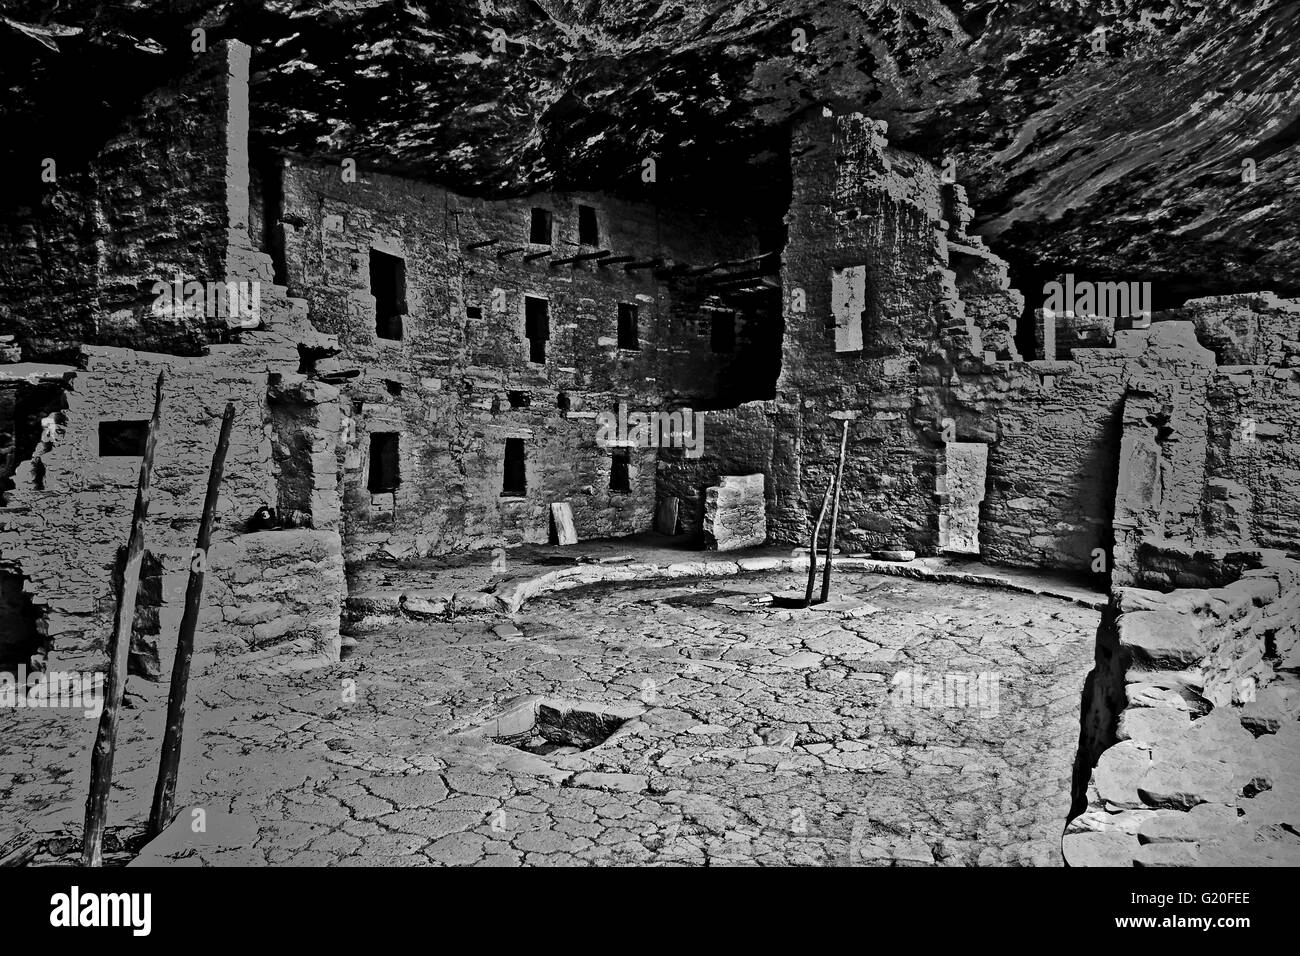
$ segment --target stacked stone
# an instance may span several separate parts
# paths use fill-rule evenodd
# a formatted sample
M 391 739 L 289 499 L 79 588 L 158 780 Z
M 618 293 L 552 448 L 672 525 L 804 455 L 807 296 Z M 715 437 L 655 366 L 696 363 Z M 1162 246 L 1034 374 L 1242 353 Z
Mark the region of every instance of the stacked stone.
M 704 526 L 706 549 L 724 551 L 757 546 L 765 542 L 767 533 L 763 474 L 754 474 L 743 476 L 721 476 L 719 485 L 706 490 Z

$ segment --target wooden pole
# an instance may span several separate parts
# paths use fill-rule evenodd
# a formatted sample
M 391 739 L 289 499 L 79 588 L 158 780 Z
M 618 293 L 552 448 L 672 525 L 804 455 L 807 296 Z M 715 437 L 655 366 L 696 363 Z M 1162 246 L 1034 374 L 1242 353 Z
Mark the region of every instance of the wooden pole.
M 805 605 L 811 605 L 816 577 L 817 559 L 817 542 L 822 524 L 828 508 L 834 484 L 833 480 L 828 483 L 810 540 L 809 549 L 809 568 L 805 600 Z
M 156 383 L 155 402 L 141 465 L 129 539 L 125 551 L 119 551 L 118 597 L 113 630 L 109 646 L 109 664 L 104 703 L 92 756 L 90 787 L 87 802 L 82 862 L 84 866 L 102 866 L 102 842 L 111 787 L 118 714 L 125 685 L 136 598 L 144 552 L 145 525 L 149 507 L 153 461 L 159 433 L 162 396 L 165 374 L 160 372 Z
M 849 426 L 849 419 L 844 419 L 843 424 L 842 436 L 838 464 L 835 479 L 835 492 L 831 515 L 831 520 L 827 544 L 820 603 L 825 603 L 829 598 L 832 564 L 832 558 L 835 542 L 841 490 L 842 478 L 845 463 Z
M 172 815 L 183 735 L 187 690 L 196 630 L 201 606 L 208 552 L 235 412 L 234 403 L 228 403 L 225 408 L 210 473 L 194 555 L 192 559 L 170 686 L 166 726 L 162 747 L 159 772 L 149 825 L 149 836 L 156 836 L 168 825 Z
M 24 866 L 38 854 L 41 845 L 31 835 L 21 834 L 0 845 L 0 867 L 19 867 Z
M 598 251 L 578 254 L 563 258 L 552 259 L 550 265 L 555 265 L 570 264 L 585 261 L 603 259 L 612 255 L 608 250 Z

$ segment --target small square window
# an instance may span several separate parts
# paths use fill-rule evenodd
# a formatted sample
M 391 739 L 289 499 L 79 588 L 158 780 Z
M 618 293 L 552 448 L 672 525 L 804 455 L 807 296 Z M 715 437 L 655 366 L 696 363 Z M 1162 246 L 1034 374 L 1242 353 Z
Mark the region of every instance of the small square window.
M 594 246 L 599 244 L 599 232 L 596 211 L 593 207 L 585 205 L 578 205 L 579 244 L 590 245 Z
M 399 435 L 395 433 L 377 432 L 370 435 L 369 487 L 370 493 L 383 493 L 395 491 L 400 482 Z
M 618 348 L 622 350 L 639 350 L 638 317 L 638 308 L 636 304 L 618 303 L 618 325 L 617 336 Z
M 530 235 L 530 242 L 535 244 L 552 245 L 553 215 L 549 210 L 535 207 L 531 210 Z
M 99 423 L 98 431 L 99 437 L 99 457 L 143 457 L 149 429 L 149 423 L 146 419 L 137 421 L 103 421 Z
M 474 320 L 478 320 L 482 318 L 482 311 L 481 307 L 475 306 L 468 306 L 465 311 L 467 319 Z

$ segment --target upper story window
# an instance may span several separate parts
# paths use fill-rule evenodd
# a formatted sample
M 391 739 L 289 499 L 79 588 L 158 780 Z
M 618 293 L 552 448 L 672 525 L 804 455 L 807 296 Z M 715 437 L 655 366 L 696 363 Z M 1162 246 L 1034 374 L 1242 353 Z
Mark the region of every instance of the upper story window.
M 710 332 L 711 350 L 715 353 L 726 353 L 735 351 L 736 339 L 736 317 L 734 313 L 729 311 L 717 311 L 712 314 Z
M 585 205 L 578 205 L 578 220 L 579 244 L 597 246 L 600 241 L 598 223 L 595 208 Z
M 527 493 L 525 446 L 523 438 L 507 438 L 505 446 L 502 497 L 524 497 Z
M 395 491 L 400 483 L 399 435 L 395 433 L 375 432 L 370 434 L 370 451 L 368 489 L 372 493 L 383 493 Z
M 553 215 L 548 209 L 533 207 L 531 213 L 529 242 L 537 244 L 552 245 Z
M 638 315 L 638 305 L 627 303 L 618 303 L 618 318 L 617 345 L 620 350 L 639 350 Z
M 546 343 L 549 338 L 549 304 L 547 300 L 531 296 L 525 296 L 525 333 L 529 346 L 529 361 L 536 364 L 546 364 Z
M 610 490 L 620 492 L 631 492 L 630 473 L 631 453 L 629 448 L 617 448 L 612 450 L 610 482 Z
M 372 248 L 370 254 L 370 290 L 376 301 L 376 335 L 382 339 L 399 340 L 403 339 L 403 318 L 407 312 L 406 297 L 405 268 L 404 259 Z

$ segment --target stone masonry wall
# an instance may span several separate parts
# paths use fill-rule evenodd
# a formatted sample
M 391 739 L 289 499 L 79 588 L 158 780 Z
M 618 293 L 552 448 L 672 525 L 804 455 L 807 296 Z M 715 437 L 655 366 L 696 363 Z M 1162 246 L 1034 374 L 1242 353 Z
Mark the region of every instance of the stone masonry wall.
M 151 309 L 154 281 L 171 280 L 178 272 L 187 279 L 216 280 L 225 277 L 227 179 L 212 173 L 226 168 L 230 78 L 242 70 L 246 81 L 247 47 L 221 44 L 195 57 L 191 75 L 182 83 L 146 96 L 135 116 L 107 143 L 86 170 L 59 169 L 37 209 L 17 209 L 0 221 L 0 333 L 13 331 L 32 357 L 89 344 L 117 345 L 194 354 L 221 333 L 221 322 L 154 315 Z
M 773 494 L 779 505 L 769 516 L 777 540 L 805 541 L 810 520 L 835 469 L 844 419 L 850 422 L 838 545 L 852 551 L 905 548 L 931 554 L 939 547 L 944 424 L 965 376 L 989 374 L 1014 360 L 1014 315 L 1021 301 L 1006 281 L 1006 265 L 963 230 L 970 217 L 962 192 L 943 182 L 938 169 L 921 158 L 887 146 L 884 125 L 859 115 L 833 116 L 827 111 L 804 116 L 792 133 L 793 198 L 786 220 L 790 235 L 782 263 L 785 340 L 777 400 L 781 414 L 798 419 L 794 455 L 799 463 Z M 953 441 L 988 441 L 992 424 L 978 415 L 959 415 Z M 852 290 L 860 275 L 862 302 L 836 302 L 836 282 Z M 837 352 L 837 334 L 849 348 Z M 860 315 L 860 335 L 851 326 Z
M 315 330 L 306 318 L 306 304 L 272 283 L 272 260 L 253 246 L 248 230 L 248 48 L 236 43 L 221 46 L 218 70 L 205 61 L 196 67 L 193 93 L 171 104 L 183 129 L 217 131 L 203 149 L 157 140 L 177 133 L 175 127 L 140 121 L 150 147 L 168 154 L 172 178 L 150 181 L 149 210 L 184 210 L 184 226 L 174 230 L 163 213 L 140 218 L 137 245 L 123 236 L 121 245 L 143 269 L 171 268 L 171 261 L 147 259 L 146 250 L 178 247 L 202 254 L 202 271 L 186 277 L 257 282 L 262 286 L 260 322 L 255 328 L 222 332 L 227 344 L 205 344 L 186 316 L 166 315 L 176 327 L 162 330 L 136 317 L 131 344 L 199 351 L 193 356 L 86 344 L 67 378 L 66 408 L 58 434 L 47 434 L 17 471 L 0 516 L 0 561 L 21 576 L 44 643 L 59 661 L 101 665 L 113 611 L 111 572 L 117 549 L 127 541 L 140 459 L 137 455 L 100 456 L 100 422 L 148 422 L 158 371 L 167 372 L 146 545 L 160 573 L 157 618 L 142 629 L 135 659 L 166 662 L 174 643 L 220 416 L 227 399 L 236 406 L 236 419 L 223 482 L 200 625 L 200 650 L 239 649 L 295 640 L 302 649 L 336 658 L 344 583 L 337 488 L 338 392 L 331 385 L 301 382 L 302 349 L 327 354 L 338 346 Z M 310 451 L 313 493 L 294 497 L 304 505 L 303 526 L 287 531 L 248 532 L 254 512 L 300 490 L 302 475 L 274 454 L 273 439 Z M 295 391 L 302 413 L 295 418 L 273 415 L 269 402 L 272 380 L 281 398 L 286 387 Z M 103 269 L 88 280 L 99 289 L 125 289 L 107 282 Z M 112 146 L 112 164 L 131 166 Z M 110 308 L 107 296 L 86 307 Z
M 1168 594 L 1132 588 L 1118 588 L 1112 601 L 1118 624 L 1125 706 L 1118 721 L 1118 741 L 1101 755 L 1088 783 L 1086 810 L 1072 820 L 1062 843 L 1069 865 L 1165 866 L 1300 865 L 1300 844 L 1295 837 L 1300 818 L 1300 564 L 1274 556 L 1263 559 L 1232 583 L 1208 589 L 1182 589 Z
M 706 488 L 717 485 L 721 475 L 766 475 L 765 488 L 769 513 L 776 504 L 774 497 L 777 490 L 790 484 L 795 463 L 790 450 L 792 439 L 785 431 L 790 422 L 778 415 L 775 402 L 750 402 L 732 410 L 708 411 L 703 416 L 702 454 L 694 459 L 678 448 L 661 450 L 658 463 L 658 493 L 661 498 L 676 497 L 679 501 L 678 518 L 682 533 L 696 539 L 703 533 Z
M 655 507 L 655 448 L 631 448 L 628 491 L 610 488 L 613 451 L 595 441 L 599 413 L 660 411 L 709 400 L 729 363 L 744 357 L 713 355 L 699 295 L 658 270 L 583 262 L 552 265 L 550 259 L 604 249 L 642 261 L 660 257 L 662 269 L 753 255 L 754 241 L 746 225 L 622 202 L 591 194 L 552 194 L 502 201 L 469 200 L 432 185 L 361 171 L 355 183 L 345 182 L 338 167 L 321 168 L 284 160 L 281 209 L 268 209 L 282 236 L 289 287 L 309 299 L 313 321 L 343 344 L 338 366 L 360 372 L 345 389 L 353 425 L 344 461 L 347 550 L 350 558 L 374 554 L 403 555 L 548 540 L 551 502 L 569 501 L 580 538 L 648 531 Z M 404 259 L 406 309 L 400 341 L 377 336 L 369 267 L 372 248 Z M 371 434 L 399 434 L 400 482 L 395 490 L 373 494 L 369 486 Z M 550 318 L 544 363 L 529 362 L 524 296 L 546 299 Z M 527 487 L 523 496 L 502 494 L 507 440 L 524 441 Z M 637 307 L 639 349 L 620 349 L 617 341 L 618 303 Z M 548 209 L 555 223 L 551 247 L 527 241 L 532 208 Z M 599 230 L 598 245 L 578 243 L 578 204 L 595 209 Z

